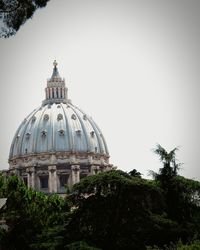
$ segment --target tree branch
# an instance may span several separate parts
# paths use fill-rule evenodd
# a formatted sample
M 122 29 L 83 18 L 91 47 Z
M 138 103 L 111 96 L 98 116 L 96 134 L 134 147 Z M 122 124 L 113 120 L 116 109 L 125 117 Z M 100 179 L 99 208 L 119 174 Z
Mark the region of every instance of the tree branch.
M 2 0 L 0 3 L 0 13 L 10 13 L 15 11 L 22 5 L 18 2 L 17 1 L 17 5 L 12 8 L 14 9 L 9 9 L 8 5 L 7 7 L 6 4 L 2 3 L 1 4 Z

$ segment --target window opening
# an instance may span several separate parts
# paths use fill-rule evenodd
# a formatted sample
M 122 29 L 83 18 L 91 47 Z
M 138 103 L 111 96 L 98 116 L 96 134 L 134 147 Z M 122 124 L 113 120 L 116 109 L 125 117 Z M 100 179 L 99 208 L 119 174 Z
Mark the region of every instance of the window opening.
M 40 183 L 41 189 L 47 189 L 48 187 L 48 176 L 41 176 L 40 179 Z

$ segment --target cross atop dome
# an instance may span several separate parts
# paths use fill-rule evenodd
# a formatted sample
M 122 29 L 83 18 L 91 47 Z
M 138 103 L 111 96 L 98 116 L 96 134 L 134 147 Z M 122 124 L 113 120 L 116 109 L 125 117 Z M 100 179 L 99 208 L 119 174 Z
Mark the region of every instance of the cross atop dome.
M 54 60 L 53 64 L 54 68 L 56 68 L 58 64 L 56 60 Z
M 61 78 L 59 74 L 57 66 L 59 64 L 55 61 L 57 60 L 54 60 L 53 65 L 54 66 L 53 71 L 51 78 L 52 79 L 57 78 Z

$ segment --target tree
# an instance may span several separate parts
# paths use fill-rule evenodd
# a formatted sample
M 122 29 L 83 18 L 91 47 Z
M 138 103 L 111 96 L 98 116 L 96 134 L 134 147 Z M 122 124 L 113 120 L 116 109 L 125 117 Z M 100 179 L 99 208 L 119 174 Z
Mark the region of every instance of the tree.
M 134 169 L 130 171 L 129 174 L 132 178 L 133 177 L 141 178 L 141 176 L 142 174 L 135 169 Z
M 181 163 L 177 163 L 176 155 L 176 151 L 179 149 L 177 147 L 172 150 L 168 153 L 162 146 L 158 144 L 156 148 L 155 150 L 154 148 L 154 153 L 158 155 L 160 159 L 160 160 L 163 164 L 163 167 L 159 169 L 159 173 L 154 173 L 152 170 L 153 175 L 155 179 L 160 181 L 160 183 L 164 186 L 168 186 L 169 184 L 168 182 L 175 176 L 177 176 L 180 165 L 182 165 Z
M 183 240 L 186 240 L 193 235 L 195 231 L 199 231 L 199 227 L 197 221 L 199 220 L 200 212 L 200 183 L 197 181 L 187 179 L 178 175 L 178 171 L 181 164 L 177 162 L 176 156 L 176 152 L 179 148 L 175 148 L 168 153 L 164 148 L 157 144 L 157 147 L 154 151 L 159 157 L 162 163 L 163 163 L 163 167 L 159 169 L 159 173 L 154 173 L 154 177 L 158 184 L 163 190 L 165 199 L 166 207 L 166 211 L 169 218 L 179 223 L 179 228 L 180 234 Z
M 89 246 L 86 242 L 82 241 L 79 241 L 71 243 L 64 248 L 67 250 L 101 250 L 101 249 L 91 246 Z
M 4 218 L 8 226 L 8 231 L 4 230 L 0 230 L 0 249 L 19 250 L 37 250 L 82 249 L 86 250 L 107 249 L 115 249 L 119 250 L 128 249 L 142 250 L 151 249 L 155 245 L 159 247 L 155 249 L 172 249 L 167 247 L 175 245 L 180 240 L 186 245 L 190 240 L 200 240 L 200 182 L 188 179 L 178 175 L 173 174 L 169 180 L 168 186 L 164 186 L 159 183 L 163 179 L 155 180 L 148 180 L 136 177 L 119 170 L 111 170 L 111 171 L 99 173 L 95 175 L 86 177 L 73 186 L 71 194 L 64 199 L 56 195 L 47 195 L 27 188 L 23 182 L 15 176 L 7 178 L 0 177 L 0 193 L 1 197 L 7 197 L 7 205 L 5 209 L 0 212 L 0 220 Z M 137 174 L 137 169 L 133 171 Z
M 39 8 L 45 7 L 47 3 L 50 0 L 0 0 L 0 21 L 1 19 L 4 25 L 0 25 L 0 37 L 2 37 L 6 38 L 16 34 L 16 33 L 19 29 L 28 19 L 32 17 L 35 11 Z
M 167 243 L 169 239 L 177 240 L 179 237 L 174 229 L 179 225 L 166 217 L 164 199 L 162 191 L 153 181 L 148 181 L 141 178 L 134 178 L 123 172 L 114 170 L 86 177 L 73 187 L 73 192 L 71 198 L 75 208 L 71 219 L 65 229 L 65 244 L 68 245 L 72 242 L 83 241 L 103 249 L 135 249 L 141 250 L 146 249 L 146 245 L 151 245 L 156 243 L 160 245 Z
M 3 234 L 3 242 L 1 242 L 1 249 L 13 249 L 17 250 L 30 249 L 56 249 L 62 242 L 62 235 L 61 233 L 65 214 L 69 212 L 69 207 L 67 201 L 57 195 L 52 195 L 48 196 L 43 193 L 27 188 L 23 182 L 15 176 L 12 176 L 4 181 L 3 196 L 7 197 L 7 206 L 3 216 L 8 226 L 8 231 Z

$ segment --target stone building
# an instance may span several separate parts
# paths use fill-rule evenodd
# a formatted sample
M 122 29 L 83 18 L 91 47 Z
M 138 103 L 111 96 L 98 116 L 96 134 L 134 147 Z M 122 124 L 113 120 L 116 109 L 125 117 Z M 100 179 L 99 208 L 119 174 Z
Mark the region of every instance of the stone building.
M 47 80 L 47 85 L 45 92 L 46 97 L 41 106 L 33 111 L 25 118 L 17 130 L 11 145 L 9 159 L 9 170 L 3 172 L 8 175 L 19 175 L 29 187 L 48 193 L 64 193 L 66 185 L 70 186 L 78 182 L 83 177 L 112 169 L 112 165 L 109 162 L 109 155 L 106 143 L 102 132 L 90 116 L 74 105 L 68 98 L 68 89 L 65 85 L 65 80 L 60 77 L 58 70 L 56 61 L 54 61 L 54 66 L 51 78 Z

